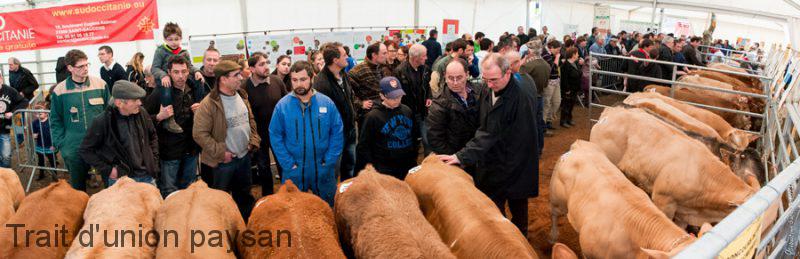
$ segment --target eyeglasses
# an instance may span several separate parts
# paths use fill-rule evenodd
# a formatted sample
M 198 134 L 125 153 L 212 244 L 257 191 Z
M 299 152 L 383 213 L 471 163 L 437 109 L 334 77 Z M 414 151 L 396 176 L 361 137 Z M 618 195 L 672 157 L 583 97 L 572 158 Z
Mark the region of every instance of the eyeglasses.
M 74 66 L 74 68 L 79 69 L 87 69 L 89 67 L 90 63 L 85 63 L 87 64 L 76 66 Z
M 485 83 L 490 84 L 494 84 L 498 82 L 501 78 L 485 78 L 484 76 L 483 80 Z

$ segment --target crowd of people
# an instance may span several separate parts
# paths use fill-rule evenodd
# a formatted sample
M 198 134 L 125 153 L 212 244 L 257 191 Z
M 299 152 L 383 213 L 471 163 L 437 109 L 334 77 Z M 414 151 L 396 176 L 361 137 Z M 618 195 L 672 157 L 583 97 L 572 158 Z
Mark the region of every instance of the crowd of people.
M 290 56 L 280 56 L 271 72 L 268 55 L 260 52 L 250 53 L 248 59 L 224 60 L 217 49 L 204 49 L 201 68 L 193 66 L 188 51 L 180 47 L 184 36 L 178 24 L 168 23 L 163 30 L 164 44 L 156 48 L 151 66 L 143 66 L 144 54 L 136 53 L 125 68 L 115 62 L 113 49 L 105 45 L 99 49 L 100 77 L 89 76 L 90 58 L 80 50 L 69 50 L 57 66 L 59 83 L 51 87 L 47 98 L 34 106 L 51 112 L 38 114 L 34 129 L 37 155 L 61 155 L 69 172 L 73 188 L 86 191 L 88 179 L 94 171 L 108 187 L 124 176 L 157 186 L 165 197 L 201 178 L 211 187 L 230 192 L 246 220 L 255 202 L 250 190 L 254 184 L 261 187 L 262 195 L 273 194 L 272 150 L 280 181 L 292 180 L 301 190 L 313 192 L 332 206 L 337 183 L 353 177 L 367 166 L 402 180 L 422 156 L 434 153 L 445 163 L 460 166 L 474 178 L 476 187 L 489 196 L 504 213 L 507 203 L 512 221 L 523 233 L 527 233 L 528 199 L 538 195 L 538 163 L 546 136 L 552 136 L 557 118 L 562 129 L 575 126 L 572 112 L 584 84 L 590 52 L 664 60 L 700 65 L 705 61 L 698 51 L 699 38 L 675 38 L 664 34 L 602 35 L 593 29 L 591 35 L 567 35 L 559 41 L 544 26 L 540 32 L 520 26 L 517 35 L 506 33 L 495 42 L 481 32 L 466 34 L 442 47 L 435 29 L 422 44 L 403 43 L 401 36 L 367 46 L 365 60 L 357 65 L 348 48 L 337 42 L 326 42 L 308 55 L 308 61 L 293 61 Z M 10 86 L 2 86 L 0 100 L 7 108 L 0 126 L 0 166 L 9 167 L 10 151 L 8 126 L 14 111 L 25 108 L 38 85 L 31 72 L 12 59 Z M 627 64 L 628 73 L 668 78 L 672 69 L 642 62 Z M 640 91 L 644 83 L 628 79 L 627 90 Z

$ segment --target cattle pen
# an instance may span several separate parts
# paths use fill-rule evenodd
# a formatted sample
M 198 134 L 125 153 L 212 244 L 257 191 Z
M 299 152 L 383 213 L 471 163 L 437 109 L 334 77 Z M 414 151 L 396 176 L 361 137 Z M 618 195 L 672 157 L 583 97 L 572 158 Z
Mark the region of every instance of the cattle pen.
M 758 65 L 758 70 L 747 70 L 742 72 L 649 59 L 594 53 L 589 54 L 589 86 L 584 88 L 584 95 L 588 101 L 589 117 L 592 123 L 597 122 L 592 115 L 594 109 L 603 109 L 614 105 L 600 101 L 606 95 L 630 95 L 626 88 L 626 81 L 632 79 L 669 87 L 667 95 L 674 98 L 676 91 L 683 88 L 734 95 L 748 99 L 750 104 L 763 102 L 763 110 L 741 109 L 711 105 L 683 100 L 679 101 L 718 113 L 735 115 L 750 119 L 752 126 L 748 131 L 761 137 L 755 144 L 765 172 L 761 189 L 721 221 L 712 229 L 680 253 L 675 258 L 745 258 L 732 256 L 754 255 L 758 258 L 798 258 L 798 236 L 800 232 L 800 201 L 797 197 L 797 187 L 800 176 L 800 153 L 798 146 L 800 135 L 796 127 L 800 121 L 800 91 L 796 78 L 800 75 L 800 52 L 772 45 L 771 50 Z M 760 93 L 714 87 L 679 79 L 677 74 L 684 67 L 692 70 L 707 71 L 750 80 L 761 83 Z M 648 62 L 672 69 L 671 78 L 667 79 L 631 74 L 624 71 L 625 63 Z M 722 62 L 729 64 L 737 61 L 729 57 Z

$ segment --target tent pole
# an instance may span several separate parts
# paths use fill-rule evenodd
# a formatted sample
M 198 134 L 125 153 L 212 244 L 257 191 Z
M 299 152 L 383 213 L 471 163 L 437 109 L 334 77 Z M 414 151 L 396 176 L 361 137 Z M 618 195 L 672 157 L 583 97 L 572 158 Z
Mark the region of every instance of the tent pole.
M 414 28 L 418 28 L 419 26 L 419 18 L 420 4 L 419 0 L 414 0 L 414 20 L 413 22 Z

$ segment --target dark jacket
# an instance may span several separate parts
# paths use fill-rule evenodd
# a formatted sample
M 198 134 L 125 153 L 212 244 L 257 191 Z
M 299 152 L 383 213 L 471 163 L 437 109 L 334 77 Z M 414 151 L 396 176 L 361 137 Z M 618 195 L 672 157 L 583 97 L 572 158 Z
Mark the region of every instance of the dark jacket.
M 342 70 L 340 73 L 342 80 L 342 86 L 338 85 L 337 80 L 327 66 L 314 78 L 313 88 L 333 100 L 342 119 L 343 125 L 343 131 L 345 135 L 345 143 L 355 143 L 355 138 L 356 126 L 355 124 L 356 112 L 355 108 L 358 104 L 354 96 L 354 94 L 349 82 L 348 74 Z
M 657 59 L 661 61 L 673 62 L 674 57 L 671 49 L 667 46 L 662 44 L 659 49 L 659 55 Z M 658 64 L 661 68 L 659 69 L 663 72 L 661 74 L 663 79 L 668 80 L 672 80 L 672 76 L 673 66 L 665 64 Z
M 608 44 L 605 46 L 606 54 L 613 55 L 620 55 L 622 54 L 621 50 L 619 46 L 613 46 L 610 44 Z
M 408 61 L 404 61 L 398 66 L 394 72 L 400 82 L 403 89 L 406 94 L 402 99 L 402 104 L 408 106 L 416 116 L 426 116 L 427 114 L 426 100 L 431 98 L 431 94 L 429 82 L 430 80 L 430 71 L 427 66 L 423 64 L 415 71 Z M 416 72 L 419 76 L 413 76 Z
M 116 107 L 109 105 L 102 114 L 97 117 L 93 122 L 82 142 L 79 149 L 79 153 L 86 163 L 98 170 L 101 175 L 105 176 L 109 176 L 113 168 L 117 167 L 118 177 L 126 176 L 132 173 L 132 164 L 130 152 L 123 146 L 118 128 L 117 121 L 121 115 Z M 131 116 L 136 120 L 137 127 L 130 130 L 137 130 L 141 139 L 132 139 L 140 142 L 141 151 L 140 155 L 148 174 L 154 178 L 157 178 L 160 171 L 158 147 L 158 139 L 156 131 L 151 121 L 150 116 L 144 108 L 140 107 L 140 113 Z
M 447 88 L 442 92 L 444 93 L 434 100 L 429 112 L 426 122 L 428 126 L 428 140 L 432 152 L 439 154 L 453 154 L 462 149 L 473 137 L 480 124 L 479 121 L 479 107 L 480 95 L 482 88 L 468 82 L 466 86 L 472 90 L 468 94 L 467 108 L 461 100 Z
M 521 33 L 522 34 L 518 34 L 517 37 L 520 41 L 519 46 L 523 45 L 528 42 L 530 38 L 529 37 L 527 34 Z
M 10 71 L 10 85 L 19 92 L 22 93 L 25 98 L 29 100 L 32 99 L 34 91 L 39 88 L 38 82 L 30 70 L 21 66 L 15 71 Z
M 493 106 L 492 95 L 489 89 L 483 91 L 480 98 L 480 125 L 474 137 L 456 155 L 461 163 L 466 166 L 476 166 L 475 184 L 477 188 L 492 198 L 501 198 L 518 199 L 538 196 L 538 141 L 536 135 L 538 124 L 536 117 L 536 104 L 534 87 L 527 85 L 533 83 L 525 76 L 521 81 L 512 78 Z
M 12 113 L 20 109 L 25 109 L 28 104 L 28 100 L 16 90 L 8 85 L 2 84 L 0 87 L 0 101 L 3 105 L 0 106 L 0 116 L 3 116 L 0 119 L 0 134 L 7 134 L 11 131 L 9 129 L 12 124 L 12 119 L 5 119 L 4 114 L 8 112 Z
M 266 83 L 259 84 L 258 86 L 254 85 L 252 79 L 248 78 L 244 80 L 242 88 L 248 93 L 248 100 L 251 106 L 256 124 L 256 128 L 258 133 L 261 138 L 261 147 L 266 148 L 270 148 L 269 128 L 270 122 L 277 103 L 288 93 L 285 86 L 278 76 L 273 75 L 269 75 Z
M 548 86 L 549 81 L 551 72 L 551 67 L 544 59 L 538 58 L 530 61 L 522 65 L 520 69 L 520 73 L 526 73 L 534 80 L 537 91 L 538 96 L 542 96 L 544 88 Z
M 101 65 L 100 71 L 100 75 L 102 79 L 106 82 L 106 85 L 111 93 L 114 83 L 119 80 L 127 80 L 127 74 L 122 66 L 118 63 L 114 63 L 111 70 L 106 69 L 105 65 Z
M 157 130 L 160 150 L 160 158 L 165 161 L 182 159 L 187 155 L 195 155 L 199 153 L 200 149 L 191 136 L 193 127 L 194 113 L 191 109 L 192 104 L 199 103 L 202 99 L 196 89 L 199 87 L 200 83 L 188 78 L 185 92 L 173 87 L 166 88 L 160 87 L 153 90 L 153 94 L 148 95 L 144 102 L 144 107 L 148 111 Z M 183 129 L 183 133 L 173 133 L 169 131 L 156 119 L 156 115 L 159 113 L 161 104 L 161 96 L 163 90 L 170 90 L 174 101 L 172 104 L 176 123 Z
M 426 40 L 421 44 L 426 48 L 427 52 L 427 57 L 426 64 L 428 67 L 432 67 L 434 62 L 436 61 L 436 59 L 442 55 L 442 48 L 440 43 L 436 41 L 438 39 L 434 38 L 430 38 Z
M 687 45 L 683 47 L 682 52 L 687 61 L 688 64 L 693 65 L 700 66 L 704 66 L 704 64 L 701 60 L 697 58 L 697 50 L 693 47 L 691 45 L 687 44 Z
M 570 93 L 575 92 L 575 93 L 581 89 L 581 79 L 582 75 L 581 66 L 576 59 L 573 65 L 568 61 L 564 61 L 560 66 L 560 73 L 561 75 L 560 86 L 562 93 Z
M 646 62 L 631 60 L 627 60 L 625 64 L 625 68 L 622 70 L 632 75 L 636 75 L 654 78 L 661 78 L 661 70 L 659 65 L 651 62 Z M 650 81 L 630 78 L 628 78 L 628 82 L 627 89 L 628 92 L 638 92 L 642 91 L 645 86 L 654 82 Z M 631 53 L 631 57 L 644 58 L 649 58 L 649 56 L 646 56 L 643 50 L 638 50 Z
M 380 103 L 376 103 L 372 110 L 367 114 L 361 127 L 357 149 L 355 172 L 361 171 L 368 164 L 372 164 L 378 172 L 394 176 L 402 180 L 410 169 L 416 165 L 417 149 L 416 140 L 418 136 L 417 132 L 413 130 L 413 115 L 409 107 L 401 104 L 398 108 L 390 109 Z
M 62 56 L 57 59 L 55 70 L 56 74 L 56 79 L 57 83 L 59 83 L 67 79 L 71 74 L 67 69 L 67 65 L 65 61 L 65 57 Z
M 147 83 L 145 78 L 144 71 L 136 71 L 131 65 L 127 65 L 126 70 L 126 80 L 130 81 L 138 85 L 144 89 L 146 90 L 148 95 L 152 92 L 152 88 L 148 87 L 147 88 Z

